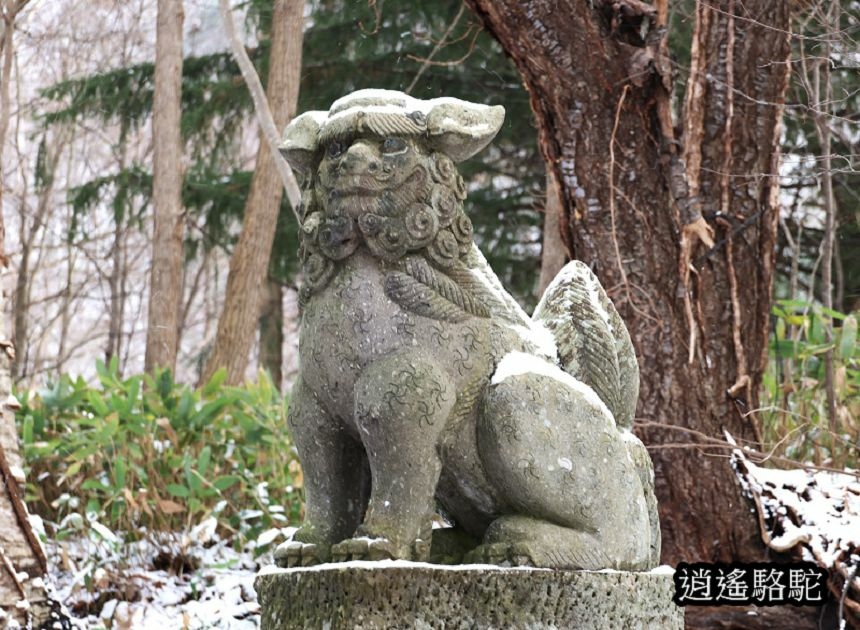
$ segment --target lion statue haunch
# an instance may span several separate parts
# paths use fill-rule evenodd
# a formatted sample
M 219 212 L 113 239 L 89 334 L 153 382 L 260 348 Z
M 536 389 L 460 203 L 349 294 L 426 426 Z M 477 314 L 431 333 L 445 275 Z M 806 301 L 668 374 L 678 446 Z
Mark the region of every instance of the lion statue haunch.
M 465 560 L 562 568 L 643 570 L 657 565 L 660 545 L 652 467 L 648 452 L 630 430 L 638 392 L 638 369 L 627 329 L 590 269 L 575 261 L 565 267 L 547 290 L 533 317 L 528 317 L 505 290 L 472 240 L 472 225 L 463 208 L 467 188 L 454 165 L 483 149 L 501 128 L 505 110 L 447 98 L 421 101 L 395 91 L 361 90 L 336 101 L 328 112 L 306 112 L 287 126 L 281 151 L 303 180 L 301 243 L 304 283 L 301 291 L 300 374 L 292 393 L 288 421 L 303 467 L 306 507 L 304 524 L 274 554 L 280 566 L 304 566 L 332 560 L 453 558 L 451 540 L 474 542 Z M 433 531 L 432 519 L 438 510 L 455 526 Z

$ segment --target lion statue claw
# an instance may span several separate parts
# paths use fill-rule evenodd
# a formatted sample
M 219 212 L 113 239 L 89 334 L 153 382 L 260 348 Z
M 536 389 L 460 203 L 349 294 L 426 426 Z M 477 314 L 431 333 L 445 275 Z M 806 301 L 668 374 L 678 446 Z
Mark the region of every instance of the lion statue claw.
M 304 566 L 329 561 L 395 559 L 428 560 L 445 547 L 448 558 L 464 556 L 444 541 L 471 541 L 464 560 L 572 569 L 646 570 L 659 562 L 660 542 L 651 460 L 631 429 L 638 391 L 638 368 L 627 329 L 593 273 L 581 262 L 567 264 L 547 290 L 532 317 L 527 316 L 503 287 L 472 240 L 472 224 L 462 208 L 467 189 L 454 164 L 484 149 L 502 125 L 505 110 L 447 98 L 421 101 L 395 91 L 361 90 L 336 101 L 328 112 L 307 112 L 289 123 L 281 150 L 303 181 L 301 244 L 304 283 L 301 290 L 300 374 L 293 391 L 287 420 L 303 466 L 306 501 L 305 523 L 274 554 L 280 566 Z M 433 516 L 439 511 L 454 527 L 433 530 Z

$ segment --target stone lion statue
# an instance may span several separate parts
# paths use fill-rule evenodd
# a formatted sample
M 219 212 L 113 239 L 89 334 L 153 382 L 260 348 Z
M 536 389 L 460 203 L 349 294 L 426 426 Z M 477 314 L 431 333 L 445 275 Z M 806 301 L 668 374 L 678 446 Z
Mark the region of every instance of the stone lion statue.
M 281 151 L 303 181 L 300 250 L 305 281 L 301 291 L 300 374 L 293 390 L 287 420 L 303 466 L 307 508 L 303 525 L 274 554 L 279 566 L 305 566 L 332 560 L 457 558 L 450 541 L 472 541 L 465 560 L 556 568 L 643 570 L 658 564 L 660 541 L 651 461 L 643 445 L 630 431 L 638 393 L 638 368 L 627 329 L 593 273 L 579 261 L 568 264 L 548 288 L 532 317 L 528 317 L 503 287 L 472 240 L 472 224 L 464 210 L 467 188 L 455 165 L 486 147 L 502 125 L 505 110 L 449 98 L 418 100 L 396 91 L 362 90 L 335 101 L 328 112 L 310 111 L 294 119 L 286 129 Z M 441 513 L 454 527 L 433 529 L 433 516 Z

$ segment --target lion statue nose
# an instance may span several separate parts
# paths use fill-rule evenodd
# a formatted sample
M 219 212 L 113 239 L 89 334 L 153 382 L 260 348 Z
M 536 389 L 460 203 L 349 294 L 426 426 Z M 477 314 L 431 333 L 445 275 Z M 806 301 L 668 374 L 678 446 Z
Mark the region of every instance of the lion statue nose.
M 375 173 L 379 171 L 381 163 L 378 151 L 367 142 L 357 141 L 350 146 L 345 155 L 342 162 L 342 167 L 344 171 L 350 174 L 354 174 Z

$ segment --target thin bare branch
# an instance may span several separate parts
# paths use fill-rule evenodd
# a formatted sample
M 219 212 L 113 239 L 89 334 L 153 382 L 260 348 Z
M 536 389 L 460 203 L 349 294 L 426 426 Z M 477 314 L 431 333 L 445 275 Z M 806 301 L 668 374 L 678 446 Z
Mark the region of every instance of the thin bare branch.
M 281 154 L 278 148 L 280 144 L 280 134 L 276 127 L 263 87 L 244 46 L 237 33 L 229 0 L 219 0 L 219 7 L 231 48 L 251 94 L 258 122 L 272 154 L 289 202 L 297 221 L 300 222 L 298 211 L 301 200 L 301 191 L 296 179 L 289 165 Z

